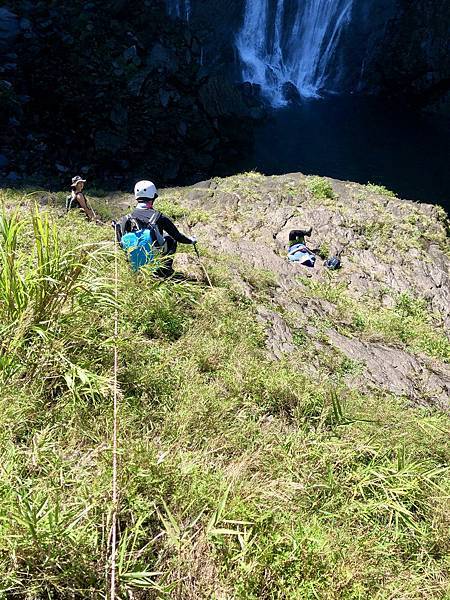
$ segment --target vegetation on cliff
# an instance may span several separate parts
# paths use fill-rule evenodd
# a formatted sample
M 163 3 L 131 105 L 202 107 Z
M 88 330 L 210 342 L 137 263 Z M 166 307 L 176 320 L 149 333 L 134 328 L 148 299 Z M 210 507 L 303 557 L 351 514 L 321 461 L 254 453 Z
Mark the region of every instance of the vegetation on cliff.
M 449 342 L 445 331 L 448 249 L 444 216 L 438 209 L 399 201 L 381 189 L 299 176 L 266 178 L 254 173 L 180 189 L 164 191 L 159 206 L 202 239 L 202 259 L 214 286 L 207 286 L 196 258 L 189 248 L 178 255 L 176 266 L 189 277 L 184 281 L 156 282 L 148 271 L 132 275 L 122 254 L 119 258 L 120 451 L 119 554 L 118 574 L 122 598 L 309 599 L 439 599 L 448 592 L 449 424 L 441 391 L 448 383 Z M 101 598 L 106 596 L 111 502 L 112 363 L 114 299 L 112 230 L 62 212 L 63 194 L 5 192 L 0 192 L 4 208 L 0 220 L 0 588 L 5 598 Z M 306 221 L 314 226 L 313 242 L 324 256 L 339 242 L 345 246 L 343 271 L 331 275 L 320 264 L 313 272 L 286 263 L 283 246 L 288 228 Z M 125 210 L 127 197 L 100 195 L 93 202 L 104 218 Z

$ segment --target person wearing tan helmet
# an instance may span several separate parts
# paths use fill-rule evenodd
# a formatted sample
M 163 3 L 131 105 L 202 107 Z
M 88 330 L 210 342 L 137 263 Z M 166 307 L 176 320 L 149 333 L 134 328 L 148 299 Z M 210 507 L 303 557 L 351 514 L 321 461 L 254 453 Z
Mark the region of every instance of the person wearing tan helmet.
M 67 200 L 67 210 L 75 209 L 79 209 L 83 211 L 88 219 L 95 221 L 98 220 L 93 210 L 89 206 L 85 195 L 83 191 L 86 180 L 81 178 L 80 176 L 76 176 L 72 178 L 71 190 L 71 194 Z

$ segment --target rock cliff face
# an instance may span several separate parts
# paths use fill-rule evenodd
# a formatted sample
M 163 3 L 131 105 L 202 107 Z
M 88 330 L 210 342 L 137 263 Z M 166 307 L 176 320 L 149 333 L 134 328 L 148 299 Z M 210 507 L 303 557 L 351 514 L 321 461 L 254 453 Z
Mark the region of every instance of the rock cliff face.
M 58 173 L 66 180 L 71 172 L 80 171 L 116 185 L 126 176 L 130 180 L 138 175 L 131 166 L 163 181 L 200 177 L 210 172 L 225 155 L 232 160 L 245 148 L 250 136 L 247 132 L 253 117 L 258 117 L 252 105 L 226 76 L 217 76 L 212 69 L 204 66 L 203 48 L 199 37 L 182 21 L 168 18 L 164 1 L 140 2 L 108 2 L 106 15 L 104 2 L 54 2 L 50 8 L 45 2 L 34 3 L 18 0 L 0 14 L 0 50 L 3 54 L 1 91 L 2 113 L 2 135 L 0 151 L 9 161 L 10 181 L 19 178 L 21 172 L 48 174 Z
M 114 185 L 130 181 L 144 171 L 164 182 L 194 179 L 227 170 L 229 164 L 235 165 L 251 143 L 253 124 L 264 116 L 257 86 L 243 84 L 235 37 L 242 26 L 246 1 L 191 0 L 188 12 L 176 16 L 178 4 L 169 0 L 82 2 L 11 0 L 0 12 L 0 174 L 10 182 L 18 181 L 26 174 L 56 175 L 66 182 L 71 172 L 79 171 Z M 449 0 L 397 0 L 376 2 L 353 2 L 350 21 L 339 39 L 339 51 L 332 54 L 327 68 L 340 75 L 334 78 L 341 93 L 375 93 L 450 113 L 450 55 L 448 46 Z M 297 102 L 298 95 L 292 83 L 287 92 Z
M 446 0 L 397 0 L 395 11 L 388 20 L 385 33 L 377 51 L 373 53 L 368 65 L 366 85 L 374 85 L 377 91 L 400 97 L 405 97 L 421 107 L 450 114 L 450 45 L 448 32 L 450 27 L 450 3 Z
M 448 32 L 450 27 L 450 3 L 446 0 L 420 0 L 413 2 L 409 0 L 382 0 L 374 2 L 354 2 L 351 17 L 342 34 L 339 46 L 328 67 L 336 80 L 336 84 L 341 93 L 359 93 L 397 98 L 401 101 L 423 108 L 450 113 L 450 58 Z

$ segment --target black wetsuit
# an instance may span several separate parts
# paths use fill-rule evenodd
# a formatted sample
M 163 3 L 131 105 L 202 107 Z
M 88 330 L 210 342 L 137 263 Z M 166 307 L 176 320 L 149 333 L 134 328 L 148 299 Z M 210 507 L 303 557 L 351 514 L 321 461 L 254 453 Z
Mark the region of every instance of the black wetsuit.
M 131 214 L 131 218 L 136 221 L 140 228 L 146 228 L 150 223 L 155 225 L 164 239 L 164 245 L 161 250 L 162 256 L 167 256 L 175 254 L 177 247 L 177 243 L 188 244 L 193 244 L 192 240 L 188 237 L 182 234 L 168 217 L 159 212 L 154 209 L 146 208 L 135 208 Z M 168 258 L 160 268 L 155 271 L 155 274 L 164 277 L 170 276 L 173 272 L 173 258 Z M 128 219 L 125 216 L 125 221 Z
M 155 221 L 152 220 L 162 235 L 166 234 L 165 238 L 167 242 L 169 236 L 173 241 L 184 244 L 190 244 L 192 243 L 191 239 L 182 234 L 168 217 L 160 213 L 154 209 L 142 208 L 135 208 L 131 214 L 131 217 L 137 221 L 145 227 L 148 221 L 152 219 L 155 213 L 159 213 Z M 176 249 L 176 242 L 175 246 L 174 253 Z

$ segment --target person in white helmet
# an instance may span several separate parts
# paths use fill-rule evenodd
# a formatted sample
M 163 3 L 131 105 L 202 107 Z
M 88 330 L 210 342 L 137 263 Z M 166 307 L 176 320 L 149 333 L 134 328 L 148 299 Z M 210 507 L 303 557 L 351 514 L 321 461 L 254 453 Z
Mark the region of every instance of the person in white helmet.
M 188 237 L 181 233 L 169 218 L 155 209 L 152 205 L 159 195 L 156 187 L 153 182 L 147 180 L 143 180 L 136 183 L 134 190 L 135 200 L 138 202 L 136 208 L 129 214 L 124 216 L 119 223 L 115 224 L 116 233 L 119 243 L 121 238 L 124 234 L 133 230 L 136 226 L 140 229 L 145 229 L 155 225 L 159 233 L 157 242 L 161 256 L 170 256 L 176 253 L 178 243 L 187 244 L 195 244 L 197 240 L 195 237 Z M 173 259 L 166 259 L 164 265 L 154 273 L 160 276 L 167 277 L 173 274 Z

